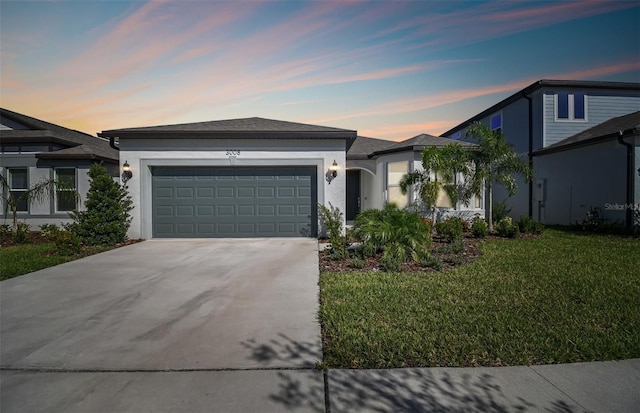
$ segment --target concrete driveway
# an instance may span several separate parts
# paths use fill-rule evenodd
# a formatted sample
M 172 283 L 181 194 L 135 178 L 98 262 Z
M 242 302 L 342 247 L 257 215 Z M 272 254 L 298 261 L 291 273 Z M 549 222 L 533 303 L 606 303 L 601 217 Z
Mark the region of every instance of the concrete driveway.
M 310 239 L 278 239 L 208 240 L 150 240 L 5 281 L 0 284 L 0 363 L 3 370 L 0 399 L 2 411 L 27 410 L 31 405 L 17 404 L 16 395 L 23 393 L 36 404 L 38 391 L 45 382 L 53 389 L 68 381 L 72 395 L 81 375 L 64 376 L 65 372 L 94 375 L 98 372 L 124 373 L 147 372 L 212 372 L 222 374 L 229 370 L 312 370 L 321 357 L 320 327 L 317 320 L 318 302 L 318 274 L 317 241 Z M 59 400 L 43 394 L 44 410 L 73 410 L 73 400 L 64 397 L 64 389 L 54 391 Z M 117 390 L 122 376 L 105 376 Z M 124 411 L 137 409 L 130 405 Z M 99 403 L 92 410 L 101 410 Z M 242 387 L 232 386 L 237 392 Z

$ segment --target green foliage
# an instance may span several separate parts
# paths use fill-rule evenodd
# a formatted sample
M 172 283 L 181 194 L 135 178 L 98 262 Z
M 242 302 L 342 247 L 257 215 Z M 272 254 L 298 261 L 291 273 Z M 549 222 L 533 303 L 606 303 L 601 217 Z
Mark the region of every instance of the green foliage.
M 536 234 L 541 234 L 544 230 L 544 225 L 528 216 L 521 216 L 518 225 L 519 229 L 521 233 Z
M 82 243 L 79 237 L 76 233 L 70 231 L 64 230 L 56 230 L 52 235 L 53 240 L 55 247 L 54 253 L 61 256 L 71 256 L 76 255 L 80 253 L 82 248 Z
M 457 183 L 455 178 L 457 174 L 462 173 L 468 174 L 470 170 L 469 154 L 461 145 L 454 143 L 441 148 L 430 146 L 425 147 L 421 153 L 422 163 L 422 169 L 404 175 L 400 182 L 401 191 L 406 194 L 413 185 L 425 209 L 434 211 L 440 190 L 444 190 L 453 205 L 459 201 L 468 202 L 471 194 L 465 191 L 466 187 Z
M 347 244 L 346 236 L 342 235 L 343 221 L 343 215 L 340 210 L 329 203 L 329 208 L 319 203 L 318 206 L 319 216 L 321 224 L 325 229 L 328 234 L 331 247 L 331 258 L 336 260 L 343 259 L 348 257 Z
M 91 180 L 90 187 L 85 204 L 86 210 L 82 211 L 74 211 L 70 214 L 74 222 L 68 229 L 76 233 L 85 245 L 113 245 L 124 241 L 131 221 L 130 212 L 133 208 L 133 203 L 125 187 L 115 182 L 107 172 L 106 168 L 98 164 L 93 164 L 88 173 Z
M 514 224 L 510 217 L 505 217 L 497 223 L 495 228 L 498 235 L 503 237 L 512 238 L 516 238 L 519 234 L 519 229 L 518 225 Z
M 498 184 L 505 188 L 511 196 L 516 193 L 517 187 L 515 176 L 522 176 L 526 181 L 530 181 L 532 177 L 532 171 L 527 161 L 520 157 L 512 145 L 508 143 L 500 130 L 492 131 L 487 125 L 477 122 L 467 129 L 466 136 L 473 138 L 478 146 L 475 150 L 469 151 L 472 162 L 475 166 L 470 173 L 464 175 L 464 180 L 469 186 L 469 191 L 477 195 L 481 194 L 485 188 L 488 197 L 489 219 L 489 230 L 493 231 L 493 215 L 491 211 L 493 209 L 492 190 L 494 184 Z
M 387 204 L 383 210 L 370 209 L 362 212 L 356 217 L 353 228 L 353 237 L 363 243 L 359 251 L 365 256 L 374 256 L 378 251 L 383 251 L 382 261 L 385 268 L 397 268 L 397 262 L 401 263 L 411 259 L 417 262 L 429 255 L 428 249 L 431 242 L 430 228 L 417 214 L 404 210 L 398 209 L 394 204 Z
M 50 240 L 53 240 L 60 230 L 60 229 L 57 225 L 53 224 L 44 224 L 40 226 L 40 229 L 41 235 Z
M 352 268 L 361 269 L 365 267 L 365 261 L 362 259 L 356 256 L 350 261 L 350 265 Z
M 4 225 L 0 225 L 0 236 L 7 236 L 11 234 L 11 228 L 9 225 L 3 224 Z
M 471 226 L 471 232 L 473 237 L 478 238 L 483 238 L 487 237 L 489 233 L 488 229 L 488 225 L 486 220 L 476 215 L 473 220 Z
M 419 263 L 421 266 L 431 268 L 437 271 L 441 271 L 443 267 L 443 263 L 442 261 L 438 256 L 434 255 L 430 255 L 428 256 L 423 258 Z
M 13 238 L 13 242 L 17 244 L 23 244 L 28 242 L 31 229 L 29 225 L 25 222 L 18 222 L 12 236 Z
M 450 217 L 435 224 L 436 233 L 447 241 L 451 243 L 462 240 L 463 231 L 464 227 L 461 219 L 457 217 Z
M 505 200 L 494 203 L 492 210 L 492 216 L 493 222 L 497 223 L 506 217 L 507 217 L 510 212 L 511 212 L 511 208 L 507 208 L 506 200 Z

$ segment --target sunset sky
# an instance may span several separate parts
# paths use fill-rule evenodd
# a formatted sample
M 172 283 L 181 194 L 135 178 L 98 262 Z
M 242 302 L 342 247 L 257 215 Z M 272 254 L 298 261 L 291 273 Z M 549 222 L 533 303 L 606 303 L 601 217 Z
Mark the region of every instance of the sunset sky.
M 424 133 L 438 135 L 538 79 L 606 80 L 640 82 L 640 4 L 637 0 L 549 2 L 543 1 L 375 1 L 0 1 L 0 105 L 5 108 L 92 134 L 108 129 L 250 117 L 254 116 L 352 129 L 365 136 L 398 140 Z

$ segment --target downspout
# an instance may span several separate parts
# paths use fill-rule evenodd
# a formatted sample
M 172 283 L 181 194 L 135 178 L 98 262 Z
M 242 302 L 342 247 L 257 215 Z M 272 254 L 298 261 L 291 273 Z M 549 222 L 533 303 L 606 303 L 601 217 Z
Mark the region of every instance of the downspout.
M 115 138 L 114 136 L 110 136 L 109 139 L 109 143 L 112 148 L 119 151 L 120 150 L 119 146 L 116 146 L 115 143 Z
M 617 139 L 619 143 L 627 147 L 626 161 L 627 165 L 626 172 L 626 206 L 625 210 L 626 214 L 626 229 L 632 229 L 633 225 L 633 209 L 630 207 L 632 203 L 633 198 L 633 194 L 632 179 L 634 173 L 633 156 L 633 145 L 629 143 L 624 141 L 624 132 L 619 130 Z
M 528 163 L 530 170 L 533 170 L 533 156 L 532 158 L 533 146 L 533 105 L 531 97 L 523 93 L 524 98 L 528 100 Z M 533 219 L 533 179 L 531 179 L 528 184 L 528 216 Z M 540 216 L 538 216 L 538 220 L 540 220 Z

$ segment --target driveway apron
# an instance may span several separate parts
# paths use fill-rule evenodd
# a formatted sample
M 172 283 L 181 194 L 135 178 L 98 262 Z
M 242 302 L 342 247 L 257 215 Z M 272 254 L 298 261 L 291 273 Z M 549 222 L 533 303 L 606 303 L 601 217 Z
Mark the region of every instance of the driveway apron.
M 318 302 L 318 269 L 316 240 L 302 238 L 290 239 L 151 240 L 114 250 L 5 281 L 0 284 L 1 325 L 0 330 L 0 362 L 3 369 L 31 369 L 73 371 L 145 371 L 304 368 L 313 367 L 321 358 L 320 326 L 317 320 Z

